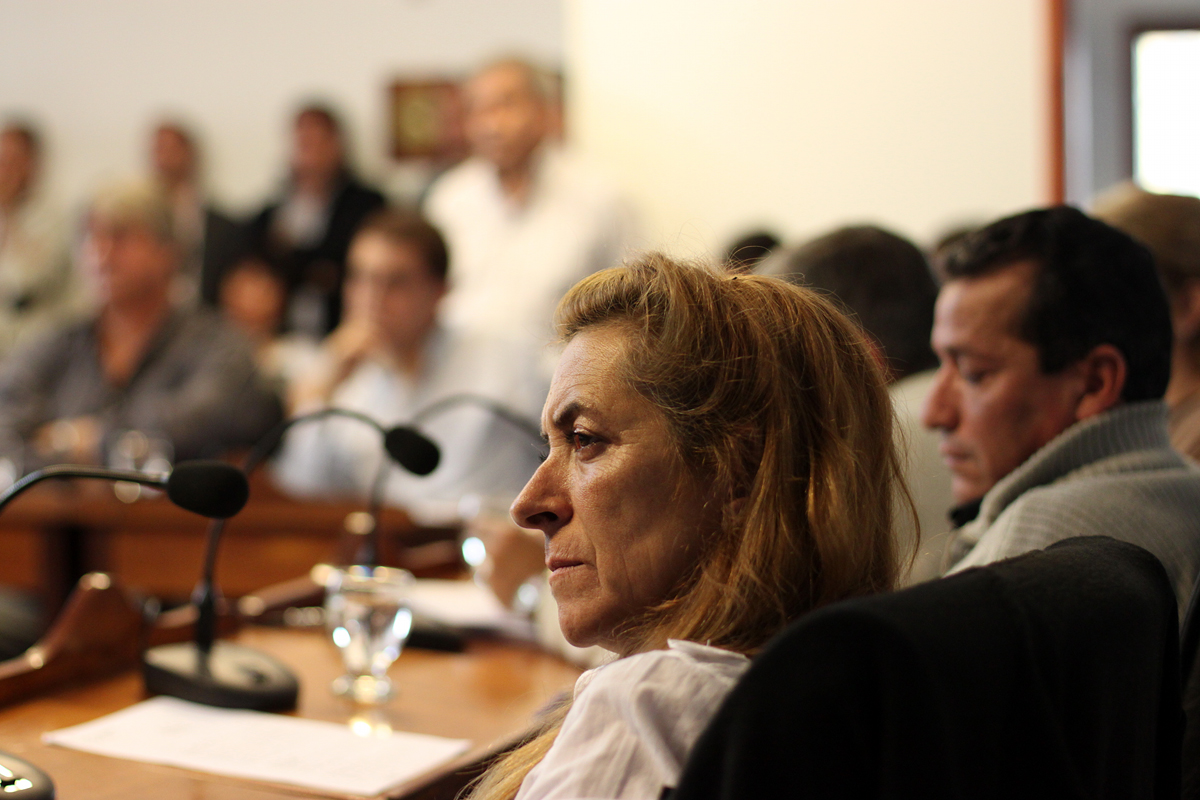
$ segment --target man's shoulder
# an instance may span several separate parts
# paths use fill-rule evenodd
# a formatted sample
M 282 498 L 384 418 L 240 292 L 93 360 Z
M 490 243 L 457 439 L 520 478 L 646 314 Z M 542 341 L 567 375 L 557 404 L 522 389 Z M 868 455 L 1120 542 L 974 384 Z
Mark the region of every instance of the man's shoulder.
M 548 152 L 545 161 L 546 180 L 542 183 L 545 193 L 555 201 L 589 209 L 595 212 L 628 213 L 628 202 L 618 187 L 606 173 L 572 150 L 559 147 Z
M 1169 539 L 1181 547 L 1188 543 L 1200 551 L 1200 527 L 1194 523 L 1200 515 L 1200 470 L 1168 454 L 1163 454 L 1158 464 L 1144 468 L 1109 471 L 1093 470 L 1067 476 L 1053 483 L 1030 489 L 1014 500 L 995 521 L 988 532 L 994 537 L 1001 534 L 1013 544 L 1020 543 L 1019 551 L 1036 548 L 1064 538 L 1087 535 L 1107 535 L 1157 550 L 1156 542 Z
M 348 175 L 337 195 L 336 201 L 339 206 L 358 208 L 373 208 L 382 206 L 386 204 L 386 198 L 379 190 L 365 183 L 356 176 Z
M 543 346 L 531 337 L 522 335 L 518 332 L 480 330 L 469 326 L 441 324 L 435 330 L 433 345 L 446 356 L 463 357 L 485 362 L 526 361 Z
M 241 330 L 216 310 L 202 306 L 192 306 L 178 309 L 173 312 L 170 339 L 175 342 L 184 343 L 215 352 L 232 348 L 250 353 L 252 345 Z
M 1200 500 L 1200 469 L 1171 449 L 1157 449 L 1123 453 L 1082 466 L 1050 483 L 1031 488 L 1016 498 L 1011 505 L 1036 508 L 1045 505 L 1064 505 L 1098 507 L 1121 506 L 1131 498 L 1167 492 Z
M 452 204 L 464 197 L 482 196 L 494 191 L 495 176 L 493 168 L 485 161 L 479 158 L 471 157 L 448 169 L 435 179 L 430 187 L 425 203 L 426 213 L 434 213 L 448 204 Z
M 460 326 L 447 325 L 439 328 L 429 348 L 429 356 L 433 366 L 427 377 L 431 385 L 436 385 L 440 391 L 481 394 L 506 403 L 516 403 L 518 407 L 536 415 L 540 411 L 546 388 L 540 369 L 540 357 L 545 347 L 526 336 L 498 334 Z
M 10 357 L 17 357 L 23 354 L 41 354 L 56 353 L 93 342 L 95 338 L 96 317 L 90 314 L 85 316 L 78 316 L 67 320 L 54 327 L 44 330 L 19 346 Z
M 1095 502 L 1119 503 L 1122 495 L 1160 490 L 1167 487 L 1200 493 L 1200 468 L 1169 447 L 1162 446 L 1121 452 L 1079 466 L 1047 484 L 1032 488 L 1020 496 L 1016 501 L 1061 502 L 1068 499 L 1085 498 Z

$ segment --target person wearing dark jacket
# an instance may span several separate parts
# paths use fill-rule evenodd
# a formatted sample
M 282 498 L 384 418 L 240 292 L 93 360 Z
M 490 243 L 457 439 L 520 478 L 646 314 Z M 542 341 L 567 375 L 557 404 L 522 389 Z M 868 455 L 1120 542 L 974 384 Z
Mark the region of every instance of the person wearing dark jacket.
M 286 327 L 295 331 L 320 337 L 334 329 L 340 318 L 346 256 L 352 237 L 364 219 L 386 204 L 381 193 L 359 181 L 347 167 L 341 124 L 330 109 L 315 104 L 302 108 L 295 116 L 289 181 L 283 195 L 270 203 L 249 223 L 249 238 L 252 251 L 271 262 L 286 277 L 288 292 Z

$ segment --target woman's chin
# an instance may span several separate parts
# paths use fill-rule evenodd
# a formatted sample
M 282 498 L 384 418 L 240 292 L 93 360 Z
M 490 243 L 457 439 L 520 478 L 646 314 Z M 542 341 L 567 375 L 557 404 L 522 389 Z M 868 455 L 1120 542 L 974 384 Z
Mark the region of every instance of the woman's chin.
M 569 601 L 564 602 L 555 595 L 559 603 L 558 608 L 558 620 L 561 631 L 567 642 L 577 647 L 587 647 L 599 644 L 604 645 L 602 632 L 603 627 L 599 618 L 586 607 Z

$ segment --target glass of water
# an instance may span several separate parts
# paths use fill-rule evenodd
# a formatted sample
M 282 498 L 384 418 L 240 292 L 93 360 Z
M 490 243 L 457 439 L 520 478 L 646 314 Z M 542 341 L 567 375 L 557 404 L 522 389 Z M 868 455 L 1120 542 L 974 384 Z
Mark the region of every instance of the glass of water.
M 334 693 L 364 704 L 382 703 L 393 695 L 394 689 L 386 672 L 398 657 L 410 633 L 413 615 L 408 605 L 408 596 L 413 580 L 412 574 L 399 568 L 358 566 L 331 568 L 325 575 L 326 594 L 325 609 L 326 626 L 342 657 L 347 672 L 332 683 Z
M 462 497 L 458 505 L 459 516 L 462 526 L 458 540 L 462 558 L 476 584 L 497 594 L 501 602 L 520 615 L 530 617 L 538 607 L 542 581 L 541 576 L 542 555 L 540 544 L 532 577 L 515 582 L 511 577 L 514 571 L 523 569 L 512 561 L 516 552 L 524 553 L 524 547 L 514 551 L 512 547 L 505 549 L 504 541 L 515 532 L 520 536 L 526 536 L 516 528 L 509 512 L 512 498 L 469 494 Z M 501 540 L 499 548 L 500 566 L 489 550 L 489 541 L 496 544 L 498 535 Z

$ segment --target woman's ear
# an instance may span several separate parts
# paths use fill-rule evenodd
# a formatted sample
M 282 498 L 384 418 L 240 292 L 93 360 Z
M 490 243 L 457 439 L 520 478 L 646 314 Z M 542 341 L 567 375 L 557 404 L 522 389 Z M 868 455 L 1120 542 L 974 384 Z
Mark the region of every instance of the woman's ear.
M 1092 349 L 1080 362 L 1077 367 L 1081 372 L 1083 380 L 1083 393 L 1076 404 L 1076 420 L 1083 420 L 1106 411 L 1120 403 L 1127 375 L 1127 362 L 1120 350 L 1111 344 L 1101 344 Z

